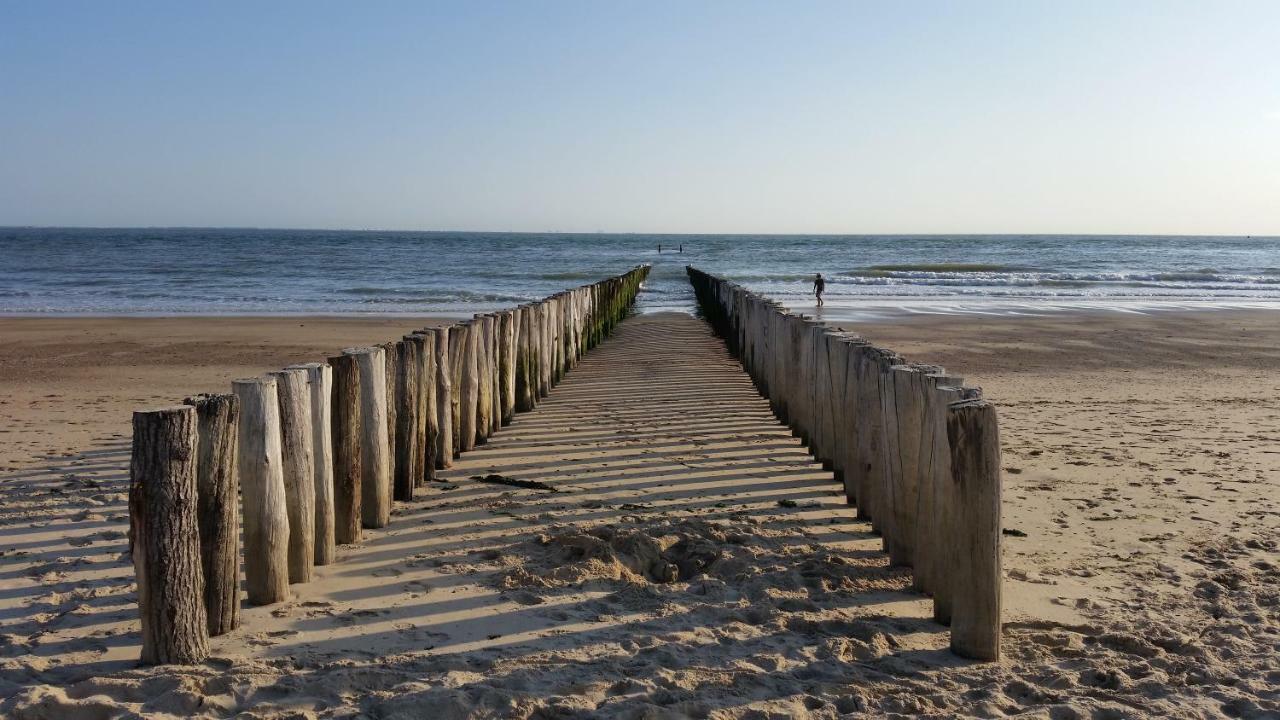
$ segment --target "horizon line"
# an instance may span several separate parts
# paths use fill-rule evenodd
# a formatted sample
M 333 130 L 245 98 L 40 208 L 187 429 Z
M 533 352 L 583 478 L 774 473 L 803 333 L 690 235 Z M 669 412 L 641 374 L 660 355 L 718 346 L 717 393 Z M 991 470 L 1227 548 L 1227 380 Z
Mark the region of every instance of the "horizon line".
M 239 230 L 294 232 L 394 233 L 403 234 L 493 234 L 518 235 L 640 236 L 697 237 L 741 237 L 745 236 L 768 237 L 1009 237 L 1032 236 L 1057 237 L 1140 237 L 1197 238 L 1280 239 L 1280 235 L 1262 234 L 1145 233 L 1061 232 L 847 232 L 659 232 L 625 231 L 493 230 L 346 228 L 261 226 L 151 225 L 0 225 L 0 230 Z

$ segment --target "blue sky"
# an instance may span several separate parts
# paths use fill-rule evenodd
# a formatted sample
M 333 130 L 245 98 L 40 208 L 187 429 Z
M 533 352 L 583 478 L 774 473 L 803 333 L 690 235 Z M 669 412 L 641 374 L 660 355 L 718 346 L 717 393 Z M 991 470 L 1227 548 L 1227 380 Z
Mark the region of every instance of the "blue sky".
M 1236 2 L 533 3 L 48 3 L 0 1 L 0 224 L 143 226 L 153 225 L 654 232 L 934 233 L 1013 232 L 1280 234 L 1280 1 Z

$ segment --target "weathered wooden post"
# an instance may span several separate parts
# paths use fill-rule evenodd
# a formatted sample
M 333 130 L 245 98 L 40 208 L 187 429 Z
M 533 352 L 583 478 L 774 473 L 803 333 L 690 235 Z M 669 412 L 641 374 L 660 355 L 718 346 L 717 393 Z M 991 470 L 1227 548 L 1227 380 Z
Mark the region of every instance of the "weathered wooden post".
M 453 381 L 451 350 L 453 328 L 449 326 L 434 327 L 434 356 L 436 371 L 436 415 L 437 427 L 435 465 L 437 469 L 445 469 L 451 467 L 455 453 L 455 431 L 453 422 L 456 390 Z
M 459 336 L 459 345 L 458 366 L 454 373 L 456 384 L 459 388 L 459 413 L 456 420 L 458 439 L 458 453 L 472 451 L 475 446 L 478 409 L 479 379 L 477 358 L 480 330 L 478 324 L 473 321 L 455 326 Z
M 502 388 L 501 365 L 501 334 L 500 330 L 501 316 L 497 314 L 489 314 L 490 327 L 489 372 L 491 379 L 491 399 L 489 437 L 500 431 L 503 424 L 502 419 Z
M 414 491 L 422 472 L 419 465 L 419 443 L 422 439 L 419 432 L 419 412 L 422 402 L 420 382 L 421 360 L 418 353 L 423 344 L 407 336 L 396 345 L 397 359 L 395 364 L 397 372 L 395 398 L 397 407 L 394 444 L 397 454 L 394 472 L 394 486 L 393 499 L 400 501 L 409 501 L 413 499 Z
M 332 564 L 336 555 L 335 541 L 334 464 L 331 406 L 333 389 L 332 367 L 323 363 L 302 363 L 287 367 L 306 371 L 310 400 L 312 443 L 314 502 L 315 516 L 313 561 L 316 566 Z
M 950 484 L 950 454 L 946 431 L 947 408 L 950 403 L 961 399 L 962 378 L 938 375 L 927 378 L 931 386 L 925 394 L 921 432 L 923 453 L 928 465 L 922 470 L 916 512 L 915 556 L 913 560 L 913 588 L 932 594 L 935 599 L 935 619 L 940 585 L 939 578 L 943 571 L 943 557 L 947 551 L 946 535 L 942 531 L 943 516 L 942 505 L 946 484 Z
M 422 473 L 417 480 L 420 484 L 435 479 L 436 449 L 439 445 L 440 423 L 436 402 L 439 387 L 436 379 L 435 358 L 435 328 L 427 328 L 412 334 L 420 340 L 419 382 L 422 388 L 422 399 L 420 424 L 419 463 Z
M 232 384 L 234 394 L 238 397 L 241 413 L 238 434 L 238 469 L 241 483 L 243 508 L 245 585 L 249 602 L 260 606 L 287 600 L 289 579 L 289 539 L 290 533 L 282 457 L 282 445 L 277 383 L 273 377 L 234 380 Z
M 383 375 L 385 386 L 387 439 L 388 487 L 390 492 L 396 470 L 397 455 L 395 431 L 397 424 L 398 401 L 396 397 L 396 385 L 398 374 L 398 356 L 395 342 L 386 342 L 377 346 L 383 351 L 384 370 Z
M 390 449 L 387 404 L 384 349 L 373 347 L 344 349 L 344 353 L 354 357 L 360 372 L 361 428 L 361 517 L 363 528 L 383 528 L 390 522 L 391 496 L 391 464 L 388 455 Z
M 889 450 L 887 481 L 884 487 L 885 511 L 881 526 L 884 547 L 890 558 L 891 566 L 911 566 L 914 552 L 915 530 L 915 515 L 918 498 L 918 482 L 920 471 L 920 442 L 923 417 L 923 373 L 920 368 L 908 365 L 892 366 L 886 378 L 883 402 Z
M 951 566 L 952 611 L 951 628 L 951 650 L 959 655 L 980 660 L 998 660 L 1000 655 L 1001 619 L 1001 504 L 1000 450 L 995 407 L 982 399 L 954 402 L 948 407 L 947 425 L 951 456 L 951 472 L 956 502 L 953 527 Z
M 355 357 L 346 354 L 328 358 L 328 364 L 332 369 L 331 420 L 333 452 L 334 533 L 336 544 L 352 544 L 362 540 L 361 520 L 362 513 L 361 500 L 363 467 L 361 414 L 362 398 L 359 368 Z
M 239 626 L 239 565 L 240 561 L 239 490 L 236 453 L 239 406 L 236 396 L 231 394 L 189 396 L 183 403 L 196 408 L 198 432 L 197 478 L 198 518 L 204 586 L 204 605 L 208 622 L 208 634 L 212 637 L 224 634 Z
M 269 373 L 276 380 L 281 432 L 282 468 L 289 525 L 289 543 L 288 558 L 290 583 L 310 582 L 314 557 L 315 492 L 314 487 L 314 446 L 309 389 L 306 370 L 299 368 Z
M 197 464 L 198 445 L 196 409 L 186 406 L 134 412 L 130 484 L 130 545 L 137 581 L 142 633 L 141 661 L 145 664 L 196 664 L 208 658 L 208 618 L 204 604 L 204 585 L 198 517 Z
M 553 310 L 551 302 L 548 298 L 539 303 L 540 338 L 539 359 L 539 389 L 538 393 L 540 398 L 547 397 L 553 384 L 552 378 L 555 361 L 553 326 Z
M 536 380 L 534 369 L 536 365 L 536 310 L 534 305 L 524 305 L 517 309 L 520 327 L 516 335 L 517 348 L 516 385 L 516 401 L 515 410 L 520 413 L 535 409 L 537 401 Z
M 499 373 L 501 378 L 501 417 L 503 426 L 508 425 L 513 421 L 516 405 L 516 352 L 517 312 L 512 310 L 501 312 L 499 325 L 500 347 Z
M 493 401 L 493 375 L 490 371 L 490 351 L 492 347 L 493 326 L 492 317 L 487 315 L 476 315 L 471 324 L 475 332 L 476 396 L 475 444 L 480 445 L 486 443 L 491 431 Z

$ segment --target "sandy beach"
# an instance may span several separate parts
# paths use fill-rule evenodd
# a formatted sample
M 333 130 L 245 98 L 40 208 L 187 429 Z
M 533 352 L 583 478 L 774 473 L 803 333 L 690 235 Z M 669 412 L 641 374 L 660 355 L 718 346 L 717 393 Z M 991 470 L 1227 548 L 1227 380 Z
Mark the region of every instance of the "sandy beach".
M 248 610 L 244 627 L 213 642 L 214 660 L 197 668 L 137 669 L 137 615 L 126 548 L 129 411 L 227 387 L 231 379 L 333 354 L 342 347 L 387 340 L 431 321 L 411 318 L 0 318 L 0 715 L 17 718 L 145 716 L 336 717 L 827 717 L 904 715 L 1077 718 L 1280 717 L 1280 313 L 1225 312 L 1064 314 L 1047 317 L 927 316 L 847 327 L 916 361 L 943 364 L 999 406 L 1004 457 L 1006 657 L 998 664 L 967 663 L 947 653 L 945 630 L 929 621 L 928 600 L 909 591 L 909 572 L 888 567 L 876 537 L 843 506 L 834 483 L 782 426 L 702 323 L 673 313 L 639 316 L 584 361 L 544 404 L 463 460 L 420 498 L 397 509 L 393 525 L 352 547 L 286 604 Z M 554 492 L 489 486 L 470 479 L 491 472 L 546 482 Z M 707 570 L 693 581 L 666 582 L 664 561 Z

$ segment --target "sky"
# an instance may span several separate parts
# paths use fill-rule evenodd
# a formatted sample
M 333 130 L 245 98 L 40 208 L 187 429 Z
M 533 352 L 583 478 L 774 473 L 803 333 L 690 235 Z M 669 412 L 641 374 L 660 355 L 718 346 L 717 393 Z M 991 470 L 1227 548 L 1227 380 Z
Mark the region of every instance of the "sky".
M 333 2 L 0 2 L 0 225 L 268 227 L 566 232 L 820 233 L 1110 233 L 1280 235 L 1280 1 L 943 2 Z

